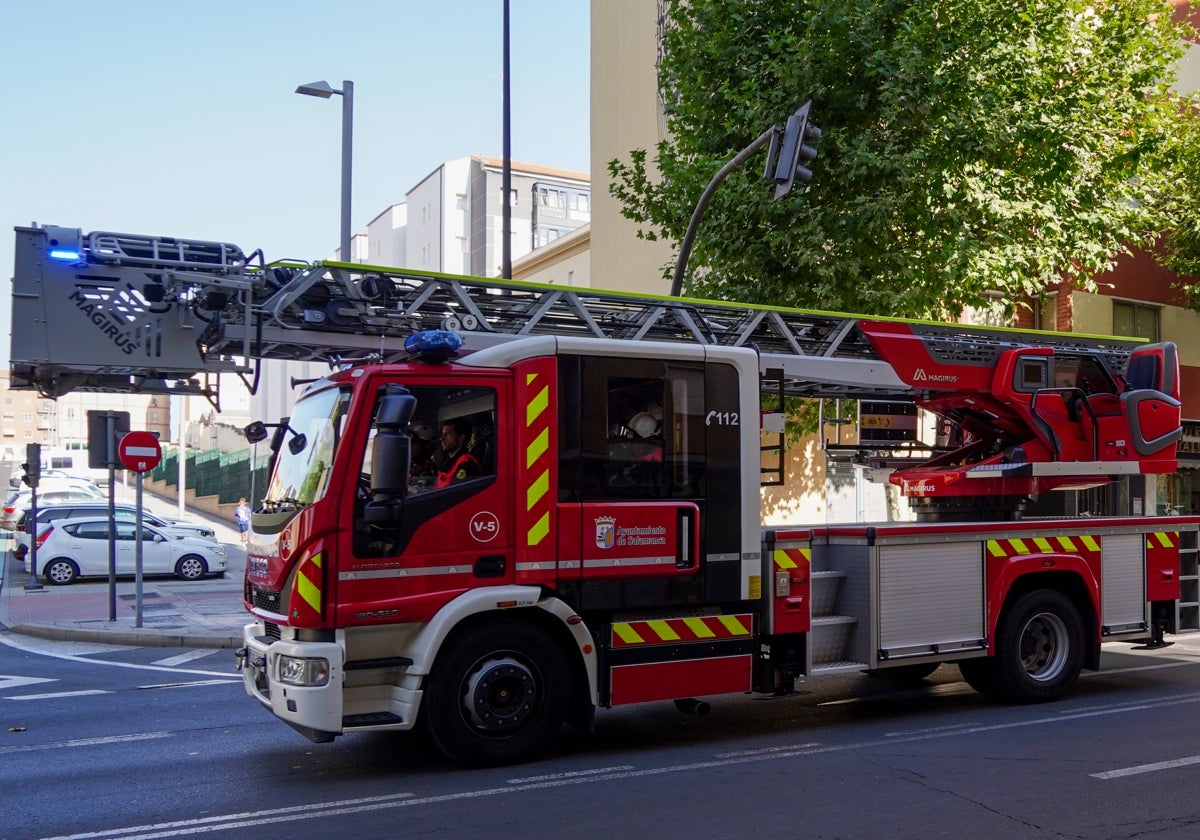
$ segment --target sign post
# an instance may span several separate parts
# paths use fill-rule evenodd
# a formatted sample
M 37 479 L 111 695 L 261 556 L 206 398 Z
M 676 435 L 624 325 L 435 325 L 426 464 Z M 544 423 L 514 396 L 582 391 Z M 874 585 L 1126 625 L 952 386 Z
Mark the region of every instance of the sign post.
M 108 580 L 109 602 L 109 621 L 116 621 L 115 528 L 115 469 L 117 464 L 116 441 L 129 430 L 130 414 L 126 411 L 111 411 L 89 410 L 87 414 L 88 432 L 88 466 L 93 469 L 106 468 L 108 472 L 109 492 L 109 532 L 108 537 L 109 567 Z
M 144 473 L 154 469 L 161 460 L 161 448 L 157 439 L 152 433 L 144 431 L 132 431 L 123 436 L 118 445 L 118 454 L 122 464 L 128 469 L 136 473 L 135 558 L 135 628 L 141 628 L 143 623 L 143 485 Z

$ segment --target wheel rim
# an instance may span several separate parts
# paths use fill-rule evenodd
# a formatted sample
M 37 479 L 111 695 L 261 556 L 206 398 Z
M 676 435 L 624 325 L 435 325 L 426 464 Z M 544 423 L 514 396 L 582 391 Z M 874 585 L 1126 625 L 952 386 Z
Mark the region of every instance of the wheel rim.
M 69 563 L 62 561 L 55 561 L 46 570 L 47 577 L 54 583 L 59 584 L 70 583 L 74 576 L 74 571 Z
M 204 567 L 202 561 L 194 557 L 186 557 L 180 561 L 180 573 L 182 577 L 189 579 L 196 579 L 202 576 Z
M 537 709 L 540 699 L 540 686 L 536 675 L 529 665 L 510 655 L 504 655 L 483 659 L 466 677 L 462 697 L 464 710 L 471 724 L 478 729 L 490 735 L 508 736 L 524 727 Z
M 1040 613 L 1030 618 L 1022 630 L 1020 641 L 1020 655 L 1022 667 L 1030 678 L 1039 682 L 1051 682 L 1063 672 L 1069 656 L 1069 637 L 1065 623 L 1058 615 L 1051 613 Z

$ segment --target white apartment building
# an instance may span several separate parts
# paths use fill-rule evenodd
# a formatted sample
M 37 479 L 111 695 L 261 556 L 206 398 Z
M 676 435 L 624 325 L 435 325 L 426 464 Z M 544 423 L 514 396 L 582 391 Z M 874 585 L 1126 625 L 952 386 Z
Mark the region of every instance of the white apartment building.
M 404 201 L 385 208 L 368 223 L 365 234 L 357 233 L 352 244 L 354 263 L 465 275 L 493 277 L 501 276 L 503 213 L 503 160 L 474 154 L 442 163 L 406 192 Z M 515 264 L 540 266 L 516 274 L 527 279 L 588 286 L 587 231 L 591 217 L 590 177 L 587 173 L 515 161 L 510 161 L 511 257 Z M 251 399 L 249 416 L 270 421 L 290 414 L 294 400 L 293 380 L 318 378 L 329 370 L 323 363 L 265 362 L 258 392 Z M 540 248 L 560 252 L 560 260 L 548 261 L 549 269 L 530 258 Z

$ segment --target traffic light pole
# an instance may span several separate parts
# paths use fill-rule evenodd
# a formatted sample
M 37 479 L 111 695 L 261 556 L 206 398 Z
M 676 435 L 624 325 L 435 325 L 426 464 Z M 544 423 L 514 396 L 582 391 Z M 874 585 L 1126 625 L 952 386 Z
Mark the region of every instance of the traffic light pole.
M 721 168 L 704 190 L 693 212 L 677 259 L 670 296 L 677 297 L 682 293 L 682 283 L 687 263 L 701 218 L 717 188 L 729 174 L 764 145 L 773 139 L 783 129 L 779 124 L 775 124 L 765 131 L 755 140 Z
M 682 293 L 682 282 L 696 233 L 703 213 L 717 188 L 729 174 L 764 145 L 770 142 L 765 178 L 776 183 L 774 199 L 778 200 L 789 192 L 796 177 L 807 180 L 812 177 L 811 171 L 800 165 L 800 161 L 814 160 L 817 155 L 817 150 L 805 144 L 805 139 L 814 141 L 821 136 L 821 130 L 809 122 L 811 99 L 788 118 L 786 125 L 774 124 L 723 166 L 708 184 L 697 203 L 682 242 L 674 273 L 670 296 L 677 297 Z
M 29 549 L 30 565 L 30 575 L 24 586 L 25 591 L 39 591 L 44 589 L 37 576 L 37 520 L 38 516 L 37 499 L 37 489 L 40 477 L 40 467 L 41 463 L 40 444 L 33 443 L 26 446 L 25 480 L 31 488 L 31 505 L 27 520 L 21 527 L 31 528 Z

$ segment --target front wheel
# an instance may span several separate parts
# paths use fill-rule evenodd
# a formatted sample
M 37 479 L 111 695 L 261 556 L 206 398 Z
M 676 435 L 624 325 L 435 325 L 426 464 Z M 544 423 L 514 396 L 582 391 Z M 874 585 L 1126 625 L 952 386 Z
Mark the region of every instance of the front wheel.
M 180 558 L 175 567 L 175 573 L 180 579 L 187 580 L 197 580 L 203 578 L 207 572 L 207 565 L 204 559 L 198 555 L 190 554 Z
M 426 728 L 438 748 L 451 759 L 469 766 L 492 766 L 529 760 L 547 751 L 554 744 L 564 721 L 569 688 L 568 665 L 562 650 L 542 631 L 531 625 L 510 620 L 477 627 L 444 648 L 429 677 L 423 711 Z
M 1055 590 L 1035 590 L 1020 597 L 1006 613 L 997 631 L 995 674 L 996 686 L 1005 698 L 1024 703 L 1046 702 L 1061 698 L 1073 685 L 1081 672 L 1085 634 L 1079 611 L 1067 597 Z
M 68 585 L 74 582 L 78 576 L 78 568 L 72 560 L 65 558 L 58 558 L 48 562 L 43 568 L 43 572 L 47 581 L 54 585 Z

